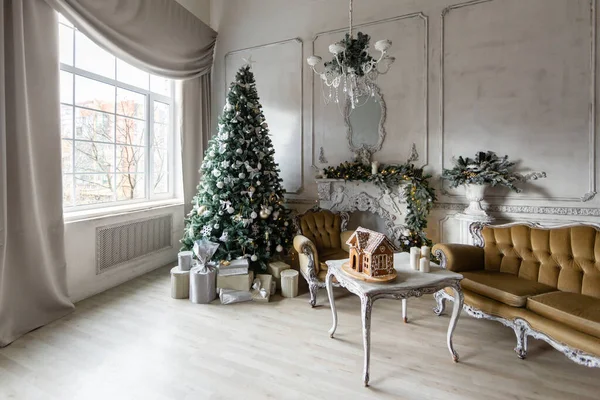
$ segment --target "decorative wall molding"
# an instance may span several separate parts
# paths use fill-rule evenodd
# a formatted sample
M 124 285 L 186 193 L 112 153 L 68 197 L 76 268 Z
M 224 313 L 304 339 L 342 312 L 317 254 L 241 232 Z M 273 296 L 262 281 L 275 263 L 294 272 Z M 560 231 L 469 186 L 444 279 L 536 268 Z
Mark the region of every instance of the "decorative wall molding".
M 588 110 L 589 120 L 589 191 L 583 195 L 572 197 L 548 197 L 544 198 L 528 197 L 522 197 L 522 199 L 530 200 L 575 201 L 587 202 L 593 199 L 597 193 L 596 171 L 597 159 L 596 118 L 596 78 L 597 70 L 596 51 L 597 41 L 596 26 L 597 18 L 596 14 L 597 0 L 588 0 L 590 11 L 590 36 L 591 40 L 589 61 L 590 69 L 590 83 L 589 94 L 590 98 Z M 439 90 L 440 146 L 440 161 L 441 169 L 444 169 L 444 151 L 445 117 L 445 33 L 446 16 L 455 10 L 494 1 L 495 0 L 473 0 L 462 3 L 452 5 L 443 9 L 441 15 L 440 67 Z M 459 195 L 449 193 L 444 187 L 442 182 L 442 193 L 447 196 L 452 197 L 459 197 Z M 500 196 L 487 196 L 490 198 L 503 198 Z
M 592 217 L 600 217 L 600 208 L 566 207 L 536 206 L 522 206 L 500 205 L 487 205 L 482 207 L 488 212 L 496 213 L 519 214 L 531 214 L 554 215 L 569 216 Z M 453 203 L 435 203 L 432 209 L 461 212 L 468 206 L 467 204 Z
M 300 185 L 291 189 L 286 189 L 289 194 L 298 194 L 302 192 L 304 188 L 304 96 L 303 77 L 304 69 L 303 46 L 303 41 L 299 38 L 292 38 L 283 40 L 231 51 L 225 54 L 224 59 L 224 73 L 225 95 L 226 97 L 228 87 L 227 58 L 235 54 L 289 44 L 299 44 L 299 67 L 297 79 L 299 102 L 300 106 L 298 111 L 299 121 L 299 125 L 295 132 L 299 137 L 300 148 L 295 150 L 300 152 L 300 157 L 299 168 L 296 172 L 299 176 Z
M 399 16 L 356 25 L 353 27 L 357 30 L 361 28 L 409 19 L 414 18 L 422 19 L 424 26 L 424 53 L 423 53 L 425 69 L 424 74 L 424 88 L 423 92 L 424 98 L 424 127 L 425 131 L 424 144 L 424 154 L 422 167 L 427 166 L 429 157 L 429 25 L 428 16 L 421 12 L 416 12 Z M 312 90 L 311 100 L 311 167 L 319 169 L 316 165 L 315 148 L 316 139 L 314 122 L 315 106 L 315 74 L 311 74 L 311 92 Z M 320 36 L 337 33 L 345 33 L 348 27 L 341 28 L 317 33 L 314 38 L 312 44 L 312 54 L 315 54 L 315 42 Z

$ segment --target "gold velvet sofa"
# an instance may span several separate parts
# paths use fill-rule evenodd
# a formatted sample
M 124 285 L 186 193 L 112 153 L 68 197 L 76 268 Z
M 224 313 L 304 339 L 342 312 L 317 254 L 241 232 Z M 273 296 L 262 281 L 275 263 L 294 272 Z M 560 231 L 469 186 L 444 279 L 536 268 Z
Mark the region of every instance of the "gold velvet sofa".
M 516 223 L 496 226 L 474 223 L 470 228 L 475 246 L 455 244 L 436 244 L 432 251 L 441 261 L 441 267 L 463 274 L 464 310 L 473 317 L 495 320 L 513 329 L 517 338 L 517 346 L 515 350 L 521 359 L 527 356 L 527 340 L 529 336 L 545 341 L 577 363 L 591 367 L 600 367 L 600 225 L 578 224 L 545 228 L 537 224 Z M 444 311 L 445 301 L 453 299 L 448 293 L 442 291 L 435 294 L 437 305 L 434 311 L 439 315 Z
M 306 280 L 309 286 L 311 306 L 315 308 L 318 288 L 325 288 L 325 278 L 327 274 L 327 266 L 326 261 L 343 259 L 348 258 L 348 248 L 346 242 L 354 231 L 345 231 L 350 216 L 346 213 L 334 213 L 330 211 L 317 208 L 313 208 L 305 213 L 294 218 L 297 232 L 293 242 L 294 249 L 298 253 L 300 272 Z

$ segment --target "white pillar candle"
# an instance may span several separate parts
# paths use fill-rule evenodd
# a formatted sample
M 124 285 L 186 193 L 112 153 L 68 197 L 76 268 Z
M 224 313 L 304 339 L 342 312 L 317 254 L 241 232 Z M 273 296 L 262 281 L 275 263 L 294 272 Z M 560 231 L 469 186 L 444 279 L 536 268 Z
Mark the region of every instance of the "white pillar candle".
M 178 265 L 180 270 L 184 271 L 188 271 L 191 269 L 192 265 L 193 252 L 191 251 L 183 251 L 178 253 Z
M 380 165 L 381 164 L 377 161 L 373 161 L 371 164 L 372 168 L 372 174 L 374 175 L 378 174 L 378 169 Z
M 426 273 L 430 272 L 430 262 L 429 258 L 421 258 L 420 261 L 420 266 L 419 268 L 420 272 Z
M 410 250 L 410 260 L 411 268 L 414 270 L 418 271 L 419 269 L 419 260 L 421 256 L 421 250 L 417 247 L 411 247 Z
M 428 259 L 430 259 L 431 249 L 430 247 L 426 246 L 422 246 L 421 249 L 421 257 Z

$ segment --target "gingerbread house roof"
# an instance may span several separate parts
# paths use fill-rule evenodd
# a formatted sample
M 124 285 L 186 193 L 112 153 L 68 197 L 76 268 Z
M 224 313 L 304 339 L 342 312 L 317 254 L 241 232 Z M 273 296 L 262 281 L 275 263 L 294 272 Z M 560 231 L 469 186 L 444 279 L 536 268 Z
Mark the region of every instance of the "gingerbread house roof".
M 394 251 L 398 251 L 398 248 L 384 234 L 360 227 L 358 227 L 345 244 L 356 247 L 360 250 L 369 253 L 373 253 L 380 245 L 384 244 L 390 247 Z

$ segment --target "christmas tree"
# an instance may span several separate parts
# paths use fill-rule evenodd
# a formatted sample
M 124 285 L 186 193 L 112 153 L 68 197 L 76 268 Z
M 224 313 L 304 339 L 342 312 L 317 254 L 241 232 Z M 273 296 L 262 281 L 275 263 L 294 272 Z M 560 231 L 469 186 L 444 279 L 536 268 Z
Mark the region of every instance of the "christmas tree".
M 238 71 L 234 82 L 230 85 L 225 106 L 218 125 L 218 134 L 210 140 L 201 168 L 202 178 L 193 201 L 193 209 L 186 218 L 184 235 L 181 241 L 183 249 L 190 250 L 196 240 L 205 239 L 221 243 L 212 260 L 232 260 L 240 258 L 249 258 L 254 269 L 265 270 L 270 259 L 281 254 L 292 244 L 292 225 L 289 219 L 289 211 L 283 207 L 284 193 L 279 176 L 279 168 L 273 157 L 274 151 L 257 92 L 253 74 L 248 63 Z

